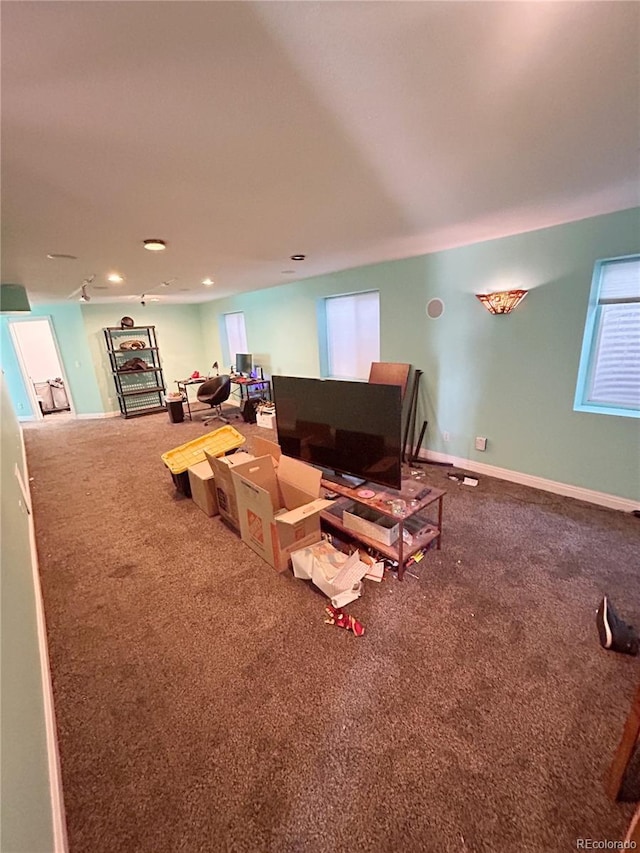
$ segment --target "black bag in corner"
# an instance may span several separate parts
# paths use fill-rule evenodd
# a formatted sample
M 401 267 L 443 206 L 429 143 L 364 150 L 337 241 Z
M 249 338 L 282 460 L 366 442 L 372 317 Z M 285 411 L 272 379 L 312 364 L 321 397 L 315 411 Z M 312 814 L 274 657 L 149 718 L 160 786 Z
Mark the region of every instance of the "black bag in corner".
M 257 405 L 257 401 L 249 399 L 243 403 L 241 411 L 243 419 L 246 423 L 256 423 L 257 418 L 256 413 Z

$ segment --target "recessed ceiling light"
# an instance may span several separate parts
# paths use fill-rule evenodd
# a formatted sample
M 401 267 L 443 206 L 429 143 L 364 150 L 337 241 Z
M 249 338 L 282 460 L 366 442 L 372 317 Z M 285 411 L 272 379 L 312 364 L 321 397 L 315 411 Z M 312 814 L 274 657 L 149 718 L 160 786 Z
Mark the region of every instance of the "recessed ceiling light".
M 147 239 L 143 241 L 144 248 L 150 251 L 162 251 L 166 249 L 166 245 L 165 241 L 158 239 Z
M 202 284 L 206 286 L 212 286 L 214 283 L 212 279 L 210 278 L 204 278 L 206 279 L 202 280 Z
M 107 276 L 107 280 L 112 283 L 122 283 L 124 279 L 122 278 L 124 277 L 117 273 L 112 273 Z
M 302 254 L 297 254 L 290 256 L 290 259 L 294 261 L 304 261 L 306 257 L 306 255 Z
M 63 253 L 48 253 L 47 256 L 48 259 L 59 259 L 76 260 L 77 256 L 71 254 Z
M 159 298 L 157 297 L 153 297 L 148 301 L 154 302 L 158 302 L 159 300 Z

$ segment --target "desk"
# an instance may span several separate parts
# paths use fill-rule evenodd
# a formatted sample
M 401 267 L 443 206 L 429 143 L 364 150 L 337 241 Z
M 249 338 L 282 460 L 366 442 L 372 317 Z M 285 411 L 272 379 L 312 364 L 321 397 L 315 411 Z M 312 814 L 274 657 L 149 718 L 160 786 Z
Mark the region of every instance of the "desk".
M 231 377 L 231 381 L 234 393 L 239 392 L 241 406 L 245 400 L 256 399 L 254 400 L 266 399 L 271 400 L 271 381 L 263 378 L 251 379 L 236 377 Z
M 196 379 L 175 380 L 179 391 L 183 396 L 184 403 L 186 402 L 189 419 L 192 420 L 192 415 L 188 391 L 189 386 L 194 385 L 199 385 L 207 381 L 207 377 L 200 377 Z

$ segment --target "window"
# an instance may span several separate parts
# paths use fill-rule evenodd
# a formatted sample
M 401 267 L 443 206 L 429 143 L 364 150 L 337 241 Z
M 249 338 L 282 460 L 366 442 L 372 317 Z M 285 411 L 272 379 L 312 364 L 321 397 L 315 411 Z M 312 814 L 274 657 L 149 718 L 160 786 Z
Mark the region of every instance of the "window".
M 235 365 L 236 357 L 237 353 L 247 353 L 247 342 L 244 316 L 243 312 L 235 312 L 224 315 L 225 327 L 229 359 L 231 364 Z
M 636 417 L 640 417 L 640 255 L 598 261 L 595 266 L 583 343 L 574 410 Z
M 326 375 L 338 379 L 368 379 L 371 362 L 380 360 L 379 292 L 372 291 L 324 299 L 326 331 Z

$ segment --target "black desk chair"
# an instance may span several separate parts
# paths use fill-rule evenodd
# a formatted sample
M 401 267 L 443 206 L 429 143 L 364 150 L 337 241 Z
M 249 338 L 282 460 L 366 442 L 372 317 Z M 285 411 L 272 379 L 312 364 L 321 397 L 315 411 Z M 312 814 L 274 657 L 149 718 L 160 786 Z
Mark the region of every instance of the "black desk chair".
M 215 414 L 203 420 L 203 424 L 208 425 L 211 421 L 218 420 L 229 424 L 229 420 L 222 414 L 222 404 L 229 398 L 231 391 L 231 383 L 229 375 L 222 375 L 207 380 L 198 387 L 197 396 L 198 401 L 210 405 Z

